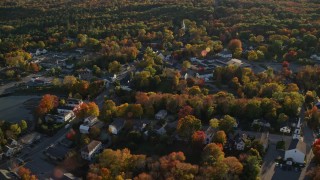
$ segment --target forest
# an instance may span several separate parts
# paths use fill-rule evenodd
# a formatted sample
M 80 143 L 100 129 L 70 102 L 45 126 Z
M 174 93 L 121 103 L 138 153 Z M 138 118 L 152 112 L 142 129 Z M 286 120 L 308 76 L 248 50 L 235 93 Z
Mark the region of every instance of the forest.
M 263 119 L 270 123 L 269 133 L 278 133 L 280 127 L 301 116 L 301 108 L 305 108 L 305 123 L 316 132 L 320 126 L 320 113 L 315 105 L 320 95 L 320 68 L 311 57 L 318 56 L 320 52 L 320 1 L 313 0 L 114 0 L 8 0 L 0 2 L 0 69 L 7 69 L 1 73 L 0 80 L 6 78 L 10 80 L 45 70 L 39 64 L 33 61 L 34 52 L 38 49 L 46 49 L 52 52 L 70 52 L 80 48 L 94 55 L 87 63 L 75 65 L 78 69 L 85 67 L 91 69 L 95 77 L 90 80 L 83 80 L 77 77 L 77 73 L 60 78 L 61 68 L 52 68 L 47 76 L 53 77 L 52 84 L 48 89 L 52 92 L 62 92 L 74 98 L 87 100 L 75 113 L 78 120 L 91 116 L 97 116 L 102 123 L 109 124 L 119 118 L 125 119 L 127 123 L 122 134 L 112 137 L 112 146 L 99 153 L 81 175 L 89 179 L 131 179 L 140 180 L 163 179 L 253 179 L 259 178 L 263 158 L 266 152 L 261 142 L 248 138 L 243 150 L 228 151 L 234 132 L 234 127 L 241 123 L 241 128 L 260 132 L 261 126 L 252 126 L 252 120 Z M 215 67 L 210 73 L 212 77 L 208 83 L 202 78 L 182 76 L 191 69 L 191 58 L 197 58 L 201 61 L 217 58 L 218 54 L 229 51 L 233 57 L 254 64 L 278 63 L 282 67 L 278 70 L 265 66 L 265 72 L 255 72 L 253 68 L 230 65 Z M 142 119 L 152 119 L 160 110 L 165 110 L 177 120 L 177 126 L 161 136 L 151 127 L 147 127 L 149 137 L 144 139 L 144 133 L 134 130 L 133 124 Z M 41 122 L 48 113 L 56 113 L 58 106 L 65 105 L 65 99 L 49 94 L 43 96 L 35 111 L 38 120 L 36 126 L 41 132 L 55 132 L 64 126 Z M 124 65 L 133 65 L 136 71 L 128 73 L 130 77 L 130 92 L 123 91 L 119 82 L 115 82 L 109 97 L 105 96 L 100 108 L 93 100 L 105 89 L 105 77 L 121 72 Z M 73 123 L 72 129 L 67 135 L 76 145 L 76 150 L 99 138 L 100 133 L 108 130 L 95 128 L 88 134 L 80 134 L 79 129 L 80 123 Z M 9 137 L 17 137 L 27 128 L 24 120 L 16 124 L 0 123 L 1 145 L 5 145 Z M 204 127 L 214 128 L 214 137 L 211 143 L 205 143 L 206 133 Z M 316 140 L 312 147 L 316 161 L 320 159 L 320 141 Z M 176 65 L 169 66 L 155 51 L 170 56 Z M 27 169 L 20 169 L 23 179 L 38 179 Z M 320 176 L 316 168 L 307 175 L 316 179 Z M 151 153 L 141 147 L 146 144 L 153 147 L 155 151 Z M 297 72 L 291 71 L 292 64 L 299 67 Z M 213 93 L 209 90 L 213 86 L 220 90 Z M 180 137 L 182 142 L 176 142 L 175 136 Z M 200 74 L 203 67 L 196 67 Z M 163 125 L 168 123 L 161 121 L 157 125 Z

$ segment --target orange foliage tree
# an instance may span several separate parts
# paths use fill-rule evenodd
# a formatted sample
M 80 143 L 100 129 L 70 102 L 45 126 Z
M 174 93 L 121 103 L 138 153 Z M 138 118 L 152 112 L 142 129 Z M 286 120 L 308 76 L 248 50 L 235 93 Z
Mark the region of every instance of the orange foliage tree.
M 38 180 L 38 178 L 36 176 L 32 174 L 30 170 L 24 167 L 20 167 L 18 171 L 18 175 L 20 176 L 22 180 Z
M 95 116 L 98 117 L 99 115 L 99 107 L 95 104 L 97 103 L 91 102 L 87 103 L 82 103 L 80 107 L 77 111 L 76 114 L 79 118 L 83 118 L 91 116 Z
M 37 114 L 40 116 L 42 116 L 46 114 L 47 113 L 48 113 L 58 106 L 58 101 L 59 103 L 58 99 L 59 100 L 57 96 L 48 94 L 47 94 L 43 96 L 37 108 Z

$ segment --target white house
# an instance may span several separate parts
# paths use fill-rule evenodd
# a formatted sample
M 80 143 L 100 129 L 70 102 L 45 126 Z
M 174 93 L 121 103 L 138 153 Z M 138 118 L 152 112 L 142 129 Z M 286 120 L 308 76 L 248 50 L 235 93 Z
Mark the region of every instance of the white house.
M 102 143 L 99 141 L 94 140 L 92 141 L 87 145 L 83 148 L 81 150 L 81 154 L 82 158 L 90 161 L 91 159 L 92 161 L 92 157 L 102 149 Z
M 167 111 L 165 110 L 161 110 L 155 115 L 155 119 L 158 120 L 164 119 L 167 115 Z
M 287 126 L 282 127 L 280 128 L 280 132 L 285 133 L 290 133 L 291 132 L 291 128 Z
M 306 154 L 306 144 L 304 142 L 297 139 L 293 139 L 295 140 L 292 140 L 290 145 L 289 146 L 288 150 L 285 151 L 285 155 L 284 159 L 288 161 L 292 161 L 291 160 L 296 163 L 304 163 Z
M 124 126 L 125 122 L 125 121 L 126 120 L 122 119 L 118 118 L 120 119 L 115 119 L 109 126 L 109 130 L 112 134 L 117 135 L 121 130 Z

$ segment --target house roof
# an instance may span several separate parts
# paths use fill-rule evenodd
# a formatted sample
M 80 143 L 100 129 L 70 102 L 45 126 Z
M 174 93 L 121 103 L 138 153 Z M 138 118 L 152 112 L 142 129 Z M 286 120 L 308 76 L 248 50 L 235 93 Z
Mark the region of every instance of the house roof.
M 82 151 L 85 152 L 89 153 L 100 144 L 102 143 L 100 141 L 92 140 L 89 144 L 82 148 Z
M 125 122 L 125 119 L 119 118 L 115 119 L 114 120 L 110 125 L 111 126 L 113 126 L 117 129 L 119 129 L 123 127 Z
M 7 170 L 3 169 L 0 169 L 0 179 L 13 179 L 14 178 L 11 172 Z
M 70 110 L 74 110 L 74 107 L 68 106 L 58 106 L 57 110 L 58 109 Z
M 293 139 L 295 140 L 292 140 L 288 148 L 288 150 L 296 149 L 305 154 L 306 154 L 306 143 L 297 139 Z

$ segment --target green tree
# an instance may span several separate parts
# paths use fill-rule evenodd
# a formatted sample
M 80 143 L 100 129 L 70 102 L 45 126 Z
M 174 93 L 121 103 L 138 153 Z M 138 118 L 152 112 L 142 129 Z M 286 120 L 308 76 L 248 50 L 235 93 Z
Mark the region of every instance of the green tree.
M 21 120 L 20 123 L 20 125 L 21 131 L 25 131 L 26 130 L 28 126 L 27 127 L 27 122 L 25 120 Z
M 10 130 L 13 134 L 13 135 L 17 136 L 21 133 L 21 129 L 19 125 L 17 124 L 14 124 L 10 125 Z

